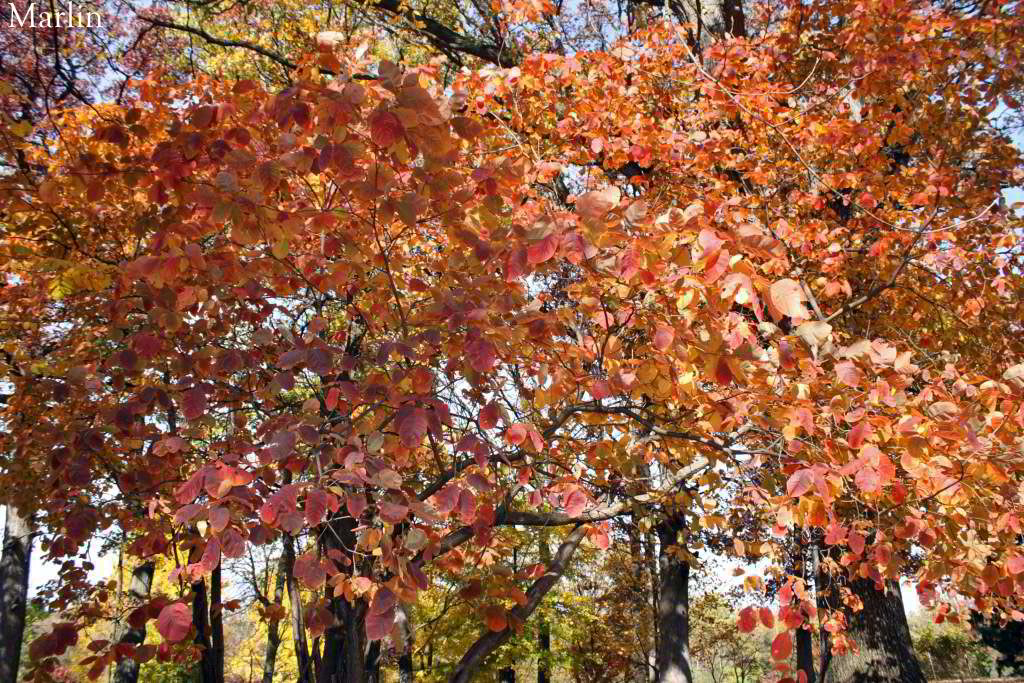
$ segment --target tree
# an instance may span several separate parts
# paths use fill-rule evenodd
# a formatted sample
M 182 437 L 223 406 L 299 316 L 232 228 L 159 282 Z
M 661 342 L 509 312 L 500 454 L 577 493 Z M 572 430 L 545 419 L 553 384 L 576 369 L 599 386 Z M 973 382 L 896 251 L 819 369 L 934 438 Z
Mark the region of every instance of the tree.
M 986 117 L 1018 91 L 1019 8 L 911 2 L 710 4 L 632 2 L 620 19 L 610 4 L 509 3 L 459 16 L 379 1 L 361 9 L 412 29 L 430 49 L 400 66 L 370 52 L 386 32 L 368 19 L 355 30 L 282 41 L 287 57 L 247 35 L 224 36 L 144 10 L 139 21 L 215 47 L 186 53 L 200 68 L 141 78 L 123 100 L 70 110 L 36 128 L 7 116 L 3 122 L 3 305 L 4 381 L 3 489 L 45 529 L 46 556 L 65 563 L 52 607 L 67 618 L 37 642 L 37 679 L 79 638 L 103 596 L 77 564 L 87 543 L 115 524 L 132 538 L 131 558 L 174 557 L 180 589 L 172 601 L 148 600 L 144 617 L 156 621 L 167 657 L 199 658 L 204 683 L 220 682 L 220 562 L 280 538 L 295 551 L 284 573 L 301 678 L 375 680 L 401 604 L 415 605 L 435 582 L 478 581 L 472 636 L 451 660 L 453 680 L 467 680 L 509 643 L 567 574 L 585 539 L 605 548 L 613 525 L 631 519 L 651 540 L 652 647 L 660 681 L 690 681 L 689 574 L 714 535 L 733 535 L 732 554 L 780 563 L 797 537 L 820 537 L 830 680 L 850 680 L 866 658 L 914 660 L 894 581 L 913 574 L 921 590 L 970 599 L 985 613 L 1019 614 L 1022 398 L 1020 218 L 999 208 L 1000 191 L 1023 174 L 1018 150 Z M 781 586 L 772 658 L 789 668 L 795 631 L 814 627 L 806 578 Z M 535 572 L 504 572 L 519 532 L 535 537 L 557 527 L 558 550 Z M 235 80 L 201 73 L 240 54 L 259 54 L 288 76 Z M 98 670 L 138 651 L 95 643 Z M 225 23 L 241 35 L 252 16 L 240 5 Z M 911 662 L 886 674 L 892 681 L 920 678 Z
M 21 515 L 15 507 L 7 506 L 5 518 L 2 556 L 0 556 L 0 627 L 0 682 L 13 683 L 17 680 L 26 620 L 29 574 L 33 532 L 30 520 Z
M 932 614 L 923 614 L 912 620 L 910 626 L 917 657 L 930 680 L 957 678 L 987 678 L 991 672 L 992 659 L 983 642 L 963 624 L 948 622 L 936 623 Z

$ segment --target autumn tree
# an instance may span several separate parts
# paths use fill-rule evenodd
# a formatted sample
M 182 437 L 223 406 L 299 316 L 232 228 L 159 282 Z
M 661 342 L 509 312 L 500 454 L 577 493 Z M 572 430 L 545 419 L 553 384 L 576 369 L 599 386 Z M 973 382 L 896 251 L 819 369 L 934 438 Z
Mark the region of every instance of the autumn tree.
M 968 599 L 985 615 L 1018 617 L 1024 558 L 1019 552 L 1022 408 L 1020 218 L 1000 204 L 1000 192 L 1023 176 L 1019 153 L 993 119 L 1018 105 L 1021 7 L 873 1 L 745 4 L 629 3 L 624 13 L 602 4 L 507 3 L 458 17 L 381 1 L 360 8 L 360 30 L 305 37 L 288 26 L 287 58 L 245 34 L 251 7 L 233 9 L 234 38 L 143 10 L 140 22 L 207 46 L 187 54 L 203 68 L 139 78 L 123 100 L 50 114 L 44 133 L 14 116 L 3 119 L 3 252 L 4 423 L 4 500 L 39 522 L 45 556 L 64 564 L 52 605 L 67 619 L 36 641 L 36 679 L 74 642 L 105 596 L 83 570 L 83 547 L 114 525 L 130 536 L 133 558 L 174 557 L 179 595 L 147 601 L 138 615 L 157 624 L 165 658 L 197 658 L 204 683 L 218 681 L 220 565 L 251 547 L 280 540 L 301 680 L 374 681 L 398 615 L 438 581 L 472 579 L 486 597 L 474 637 L 454 659 L 451 680 L 467 681 L 535 616 L 586 544 L 650 543 L 654 668 L 658 682 L 691 682 L 689 582 L 709 533 L 733 535 L 732 552 L 779 566 L 778 607 L 757 618 L 782 624 L 769 653 L 790 676 L 795 633 L 808 633 L 819 610 L 828 638 L 824 681 L 853 681 L 881 661 L 905 660 L 885 680 L 920 680 L 898 596 L 898 579 L 912 574 L 921 593 Z M 550 557 L 533 572 L 502 571 L 517 542 L 507 527 L 550 540 Z M 395 31 L 413 30 L 429 51 L 406 64 L 375 58 L 370 43 Z M 215 62 L 238 66 L 235 49 L 273 61 L 275 77 L 219 78 Z M 787 571 L 786 550 L 805 538 L 820 551 L 813 596 L 804 571 Z M 91 663 L 95 675 L 138 650 L 98 642 Z M 613 531 L 632 522 L 648 541 Z M 376 32 L 369 15 L 395 20 Z

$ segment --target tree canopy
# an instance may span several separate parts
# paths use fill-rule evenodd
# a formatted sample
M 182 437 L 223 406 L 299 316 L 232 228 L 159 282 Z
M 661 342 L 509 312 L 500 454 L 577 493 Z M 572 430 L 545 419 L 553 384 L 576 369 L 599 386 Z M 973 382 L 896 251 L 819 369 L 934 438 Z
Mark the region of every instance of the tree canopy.
M 587 560 L 654 650 L 645 662 L 624 651 L 619 673 L 690 682 L 689 576 L 726 557 L 756 604 L 738 612 L 738 629 L 775 628 L 769 649 L 778 678 L 814 679 L 808 640 L 816 633 L 822 680 L 848 680 L 867 665 L 895 680 L 918 680 L 885 643 L 909 639 L 898 586 L 905 579 L 945 614 L 970 609 L 993 621 L 1024 620 L 1024 389 L 1022 219 L 1002 193 L 1024 182 L 1019 134 L 1024 10 L 1020 2 L 829 1 L 401 3 L 379 0 L 363 3 L 97 2 L 103 28 L 5 27 L 0 96 L 0 390 L 0 498 L 32 527 L 43 557 L 61 568 L 44 601 L 60 620 L 31 644 L 26 676 L 48 681 L 65 651 L 88 637 L 91 677 L 128 659 L 197 662 L 203 683 L 224 680 L 221 566 L 261 548 L 281 548 L 256 601 L 273 628 L 285 619 L 298 681 L 366 681 L 380 676 L 382 641 L 408 656 L 408 619 L 458 615 L 470 632 L 447 636 L 450 681 L 466 681 L 525 631 L 551 625 L 542 603 L 582 556 L 626 547 L 634 562 Z M 116 534 L 129 567 L 170 562 L 170 575 L 135 595 L 132 638 L 93 637 L 90 626 L 107 611 L 112 587 L 88 570 L 90 545 Z

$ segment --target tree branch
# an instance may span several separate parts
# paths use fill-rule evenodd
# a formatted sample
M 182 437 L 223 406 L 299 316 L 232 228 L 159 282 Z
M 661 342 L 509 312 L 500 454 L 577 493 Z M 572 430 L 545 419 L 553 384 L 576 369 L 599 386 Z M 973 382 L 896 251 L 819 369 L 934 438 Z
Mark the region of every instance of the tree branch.
M 509 611 L 510 622 L 516 621 L 523 622 L 534 612 L 544 597 L 564 575 L 575 552 L 585 535 L 585 527 L 577 526 L 560 546 L 546 572 L 531 585 L 527 592 L 527 602 Z M 476 640 L 457 665 L 449 683 L 467 683 L 481 663 L 495 650 L 506 642 L 515 633 L 513 623 L 509 623 L 501 632 L 489 631 Z

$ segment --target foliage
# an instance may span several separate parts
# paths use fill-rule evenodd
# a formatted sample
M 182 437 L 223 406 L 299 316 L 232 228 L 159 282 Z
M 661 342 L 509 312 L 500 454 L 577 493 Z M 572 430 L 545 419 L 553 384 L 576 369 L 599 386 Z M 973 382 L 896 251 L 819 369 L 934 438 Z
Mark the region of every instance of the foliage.
M 795 629 L 812 626 L 816 608 L 806 580 L 786 567 L 786 549 L 805 534 L 822 538 L 824 574 L 883 582 L 911 575 L 925 599 L 967 600 L 985 616 L 1023 618 L 1024 556 L 1021 552 L 1024 412 L 1021 217 L 1001 205 L 1001 191 L 1024 180 L 1020 153 L 993 119 L 1019 107 L 1024 20 L 1019 2 L 977 11 L 951 2 L 842 1 L 755 3 L 707 21 L 661 3 L 633 5 L 624 21 L 610 4 L 497 3 L 490 14 L 456 16 L 454 8 L 373 3 L 348 30 L 308 35 L 324 25 L 322 6 L 239 4 L 227 15 L 225 36 L 179 25 L 169 4 L 134 13 L 142 24 L 177 41 L 203 40 L 166 70 L 132 80 L 117 97 L 52 112 L 38 95 L 7 87 L 0 127 L 0 264 L 3 502 L 36 515 L 44 556 L 62 567 L 46 606 L 63 620 L 33 642 L 33 678 L 45 680 L 72 647 L 89 649 L 77 663 L 95 677 L 124 655 L 185 662 L 194 657 L 191 587 L 253 547 L 295 538 L 304 625 L 311 638 L 328 639 L 337 623 L 373 643 L 389 639 L 402 603 L 437 629 L 437 671 L 457 674 L 531 655 L 538 605 L 573 614 L 559 654 L 580 676 L 619 675 L 642 663 L 657 639 L 640 628 L 629 646 L 613 637 L 632 617 L 646 621 L 655 529 L 661 558 L 699 567 L 699 557 L 720 553 L 769 568 L 746 577 L 745 589 L 761 594 L 769 576 L 779 604 L 759 619 L 779 625 L 769 652 L 785 672 Z M 158 648 L 118 648 L 95 631 L 111 620 L 113 585 L 90 580 L 87 548 L 116 531 L 131 562 L 159 556 L 170 568 L 164 587 L 135 612 Z M 398 63 L 379 57 L 395 26 L 415 33 L 421 51 Z M 836 604 L 821 616 L 838 655 L 852 647 Z M 280 79 L 244 69 L 254 51 L 288 73 Z M 258 641 L 262 622 L 246 617 L 235 630 Z M 551 534 L 552 560 L 538 557 L 541 529 Z M 742 637 L 722 657 L 748 662 Z M 601 567 L 594 577 L 572 572 L 573 560 Z M 739 612 L 739 625 L 753 631 L 753 612 Z
M 965 625 L 947 621 L 937 624 L 930 614 L 923 613 L 911 622 L 911 632 L 915 651 L 929 679 L 986 678 L 991 672 L 992 656 L 982 640 Z
M 691 609 L 693 636 L 691 648 L 695 662 L 712 683 L 752 683 L 763 679 L 774 667 L 768 645 L 772 639 L 771 631 L 762 628 L 752 633 L 746 633 L 736 628 L 737 615 L 723 596 L 714 592 L 706 592 L 695 599 Z

